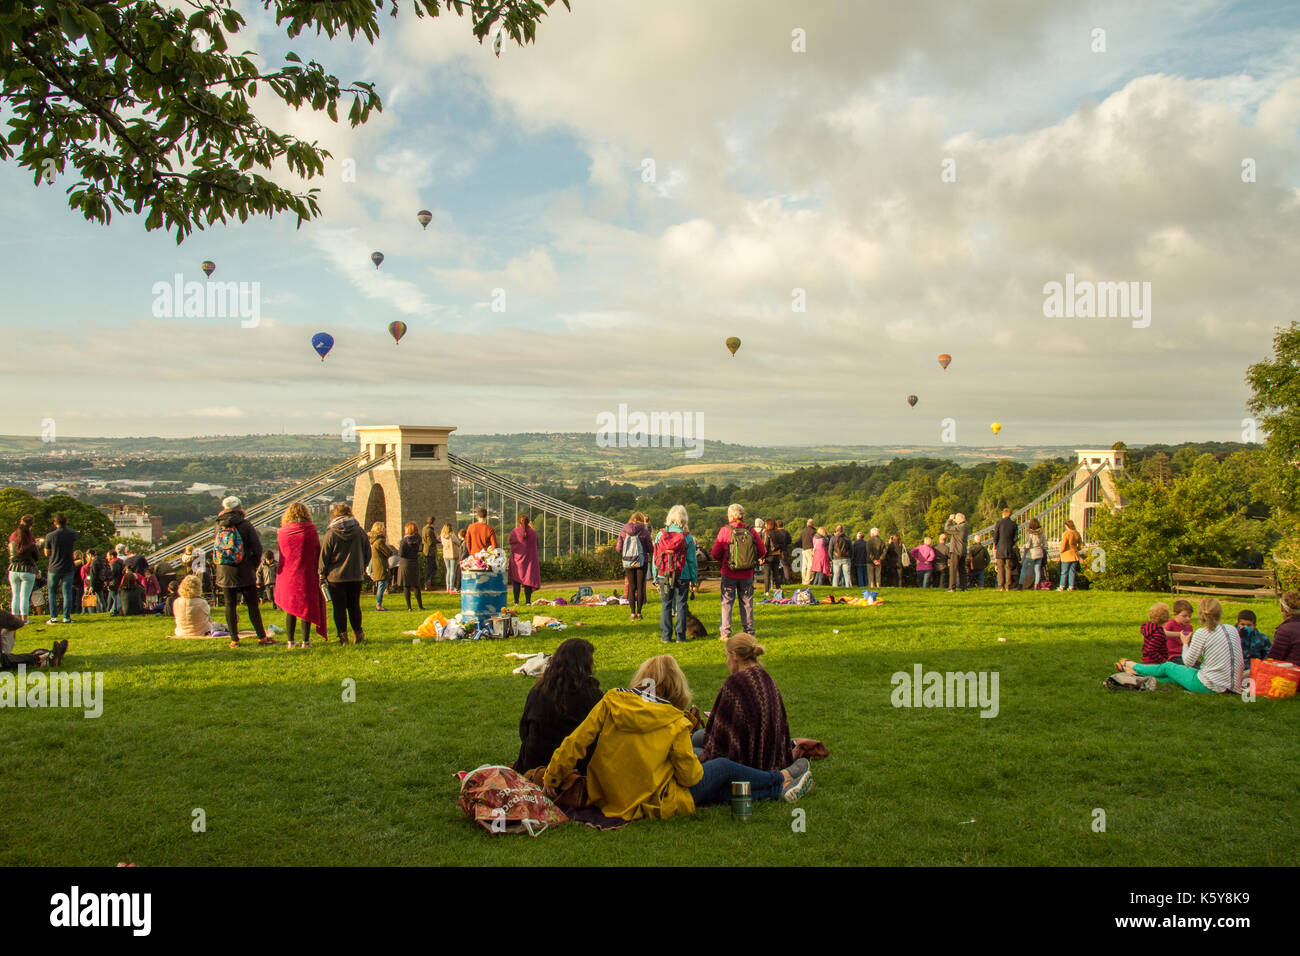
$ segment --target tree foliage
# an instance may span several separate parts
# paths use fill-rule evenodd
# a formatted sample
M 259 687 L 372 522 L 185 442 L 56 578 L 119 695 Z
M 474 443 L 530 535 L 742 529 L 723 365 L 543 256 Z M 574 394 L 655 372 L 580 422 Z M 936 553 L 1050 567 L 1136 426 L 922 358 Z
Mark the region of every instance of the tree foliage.
M 145 228 L 173 230 L 179 244 L 194 229 L 229 219 L 292 212 L 300 224 L 319 215 L 316 187 L 299 194 L 265 176 L 279 163 L 304 181 L 323 174 L 328 151 L 270 127 L 256 117 L 252 101 L 261 93 L 296 109 L 307 107 L 338 122 L 340 102 L 350 97 L 346 118 L 354 128 L 383 106 L 371 82 L 343 84 L 322 65 L 288 50 L 277 67 L 252 51 L 232 52 L 246 21 L 229 0 L 185 0 L 177 4 L 148 0 L 0 0 L 0 102 L 11 114 L 8 137 L 0 141 L 0 157 L 32 171 L 36 185 L 73 175 L 68 204 L 90 221 L 108 224 L 114 212 L 145 215 Z M 376 41 L 383 12 L 396 18 L 405 0 L 260 0 L 291 39 L 308 29 L 327 36 Z M 557 0 L 408 0 L 415 17 L 468 14 L 480 43 L 489 35 L 522 44 L 534 41 L 537 22 Z

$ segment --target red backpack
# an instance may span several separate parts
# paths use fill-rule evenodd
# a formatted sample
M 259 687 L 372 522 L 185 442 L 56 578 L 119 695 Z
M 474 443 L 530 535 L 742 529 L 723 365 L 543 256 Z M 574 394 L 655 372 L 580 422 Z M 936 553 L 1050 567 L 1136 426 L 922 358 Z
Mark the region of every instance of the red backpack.
M 668 588 L 674 588 L 687 561 L 686 536 L 683 532 L 671 532 L 665 528 L 661 532 L 654 548 L 653 558 L 657 576 Z

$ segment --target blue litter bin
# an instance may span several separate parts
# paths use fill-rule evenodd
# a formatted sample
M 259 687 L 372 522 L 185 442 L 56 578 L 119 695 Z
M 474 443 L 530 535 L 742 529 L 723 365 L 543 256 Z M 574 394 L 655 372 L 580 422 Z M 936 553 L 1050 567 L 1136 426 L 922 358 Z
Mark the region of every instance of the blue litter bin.
M 463 621 L 467 623 L 476 620 L 485 620 L 500 613 L 506 605 L 507 587 L 507 577 L 505 572 L 479 571 L 462 570 L 461 609 Z

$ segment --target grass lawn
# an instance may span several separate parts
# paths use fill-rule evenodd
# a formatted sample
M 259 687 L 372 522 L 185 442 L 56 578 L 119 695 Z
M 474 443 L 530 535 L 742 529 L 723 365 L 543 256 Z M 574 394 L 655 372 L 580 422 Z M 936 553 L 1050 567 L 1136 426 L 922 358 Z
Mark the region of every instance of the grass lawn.
M 86 618 L 71 626 L 31 625 L 18 634 L 18 652 L 69 638 L 67 669 L 104 672 L 103 716 L 56 708 L 2 711 L 7 730 L 0 742 L 0 799 L 7 827 L 0 862 L 10 865 L 487 864 L 1277 865 L 1294 863 L 1294 853 L 1277 835 L 1297 828 L 1295 754 L 1300 700 L 1243 702 L 1238 696 L 1194 696 L 1170 685 L 1154 693 L 1110 692 L 1099 686 L 1116 658 L 1140 654 L 1138 627 L 1156 594 L 887 591 L 879 607 L 758 607 L 758 630 L 796 735 L 822 739 L 832 754 L 814 765 L 816 790 L 797 806 L 806 811 L 805 832 L 794 832 L 789 804 L 757 804 L 751 824 L 734 823 L 727 807 L 705 809 L 692 818 L 639 822 L 609 833 L 569 824 L 535 838 L 491 836 L 469 822 L 457 807 L 455 771 L 516 758 L 518 719 L 531 679 L 513 675 L 504 651 L 551 650 L 566 636 L 591 639 L 603 688 L 624 686 L 640 661 L 659 652 L 656 597 L 635 625 L 622 607 L 538 609 L 583 627 L 507 641 L 412 644 L 420 612 L 366 613 L 368 642 L 359 648 L 319 645 L 310 651 L 164 639 L 170 620 Z M 891 706 L 891 675 L 920 663 L 928 670 L 998 672 L 1000 697 L 997 717 L 981 718 L 977 709 L 910 709 Z M 712 637 L 672 647 L 705 710 L 726 675 L 720 643 Z M 717 592 L 698 598 L 693 607 L 716 635 Z M 1280 619 L 1275 602 L 1252 601 L 1263 629 L 1271 634 Z M 453 614 L 459 599 L 437 595 L 425 605 Z M 191 831 L 194 808 L 206 811 L 207 832 Z M 356 702 L 342 701 L 344 678 L 356 679 Z M 1093 832 L 1094 808 L 1105 812 L 1105 833 Z M 1226 603 L 1229 623 L 1242 604 Z

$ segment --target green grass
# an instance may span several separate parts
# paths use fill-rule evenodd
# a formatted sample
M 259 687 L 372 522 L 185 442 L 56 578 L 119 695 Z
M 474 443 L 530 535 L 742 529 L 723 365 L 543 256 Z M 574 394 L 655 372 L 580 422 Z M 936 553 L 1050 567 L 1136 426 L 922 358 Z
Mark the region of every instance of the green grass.
M 513 675 L 505 651 L 546 649 L 575 634 L 592 640 L 602 687 L 624 686 L 638 662 L 665 649 L 657 637 L 657 602 L 635 626 L 623 608 L 560 608 L 551 613 L 583 627 L 507 641 L 416 645 L 400 631 L 418 626 L 420 613 L 367 613 L 368 644 L 301 651 L 164 639 L 169 622 L 154 618 L 29 627 L 19 634 L 19 651 L 70 638 L 66 669 L 104 672 L 104 711 L 96 720 L 68 710 L 9 709 L 0 746 L 0 800 L 6 824 L 0 863 L 37 865 L 488 864 L 1276 865 L 1293 863 L 1293 854 L 1276 835 L 1296 829 L 1294 754 L 1298 702 L 1193 696 L 1170 686 L 1149 694 L 1105 691 L 1100 685 L 1117 657 L 1139 653 L 1138 625 L 1155 595 L 1098 593 L 947 593 L 889 590 L 881 607 L 758 608 L 758 631 L 797 735 L 822 739 L 832 755 L 814 766 L 817 788 L 804 802 L 806 832 L 793 832 L 790 805 L 759 804 L 749 825 L 734 823 L 725 807 L 667 821 L 642 821 L 609 833 L 569 824 L 536 838 L 491 836 L 469 823 L 457 806 L 454 772 L 516 757 L 518 717 L 531 680 Z M 975 710 L 894 708 L 890 676 L 920 663 L 928 670 L 998 671 L 1001 713 L 987 720 Z M 709 707 L 725 675 L 720 642 L 711 638 L 674 647 L 703 710 Z M 715 592 L 693 605 L 713 633 L 718 619 Z M 1273 602 L 1252 602 L 1267 633 L 1279 623 Z M 191 832 L 193 808 L 206 811 L 207 832 Z M 356 680 L 356 703 L 342 702 L 343 679 Z M 425 603 L 451 614 L 456 598 L 438 597 Z M 1094 807 L 1106 811 L 1106 833 L 1093 832 Z

